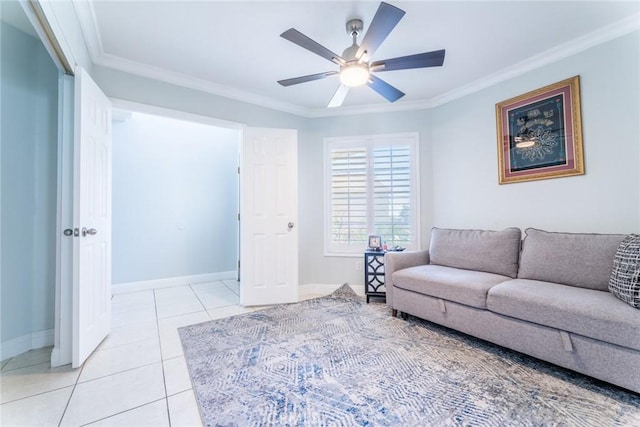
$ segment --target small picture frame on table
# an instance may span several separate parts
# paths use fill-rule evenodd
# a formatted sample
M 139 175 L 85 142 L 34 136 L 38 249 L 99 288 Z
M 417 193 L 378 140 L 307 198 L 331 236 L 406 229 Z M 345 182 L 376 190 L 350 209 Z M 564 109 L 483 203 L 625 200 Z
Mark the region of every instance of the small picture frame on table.
M 370 250 L 377 251 L 381 251 L 382 249 L 382 243 L 381 236 L 377 235 L 370 235 L 368 239 L 368 249 Z

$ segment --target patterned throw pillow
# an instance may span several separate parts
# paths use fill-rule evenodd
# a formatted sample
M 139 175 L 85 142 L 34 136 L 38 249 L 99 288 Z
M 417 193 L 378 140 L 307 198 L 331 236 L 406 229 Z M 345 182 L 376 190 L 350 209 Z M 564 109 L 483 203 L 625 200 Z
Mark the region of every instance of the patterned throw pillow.
M 636 308 L 640 308 L 640 235 L 635 234 L 631 234 L 624 239 L 620 244 L 614 259 L 614 264 L 612 274 L 609 283 L 609 290 L 614 296 Z

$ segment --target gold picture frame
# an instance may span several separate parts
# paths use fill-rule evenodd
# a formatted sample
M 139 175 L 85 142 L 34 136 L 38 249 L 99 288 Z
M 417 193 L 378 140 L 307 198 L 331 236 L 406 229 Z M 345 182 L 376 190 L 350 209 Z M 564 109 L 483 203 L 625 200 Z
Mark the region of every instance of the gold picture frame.
M 497 137 L 498 146 L 499 184 L 503 184 L 570 176 L 585 174 L 581 118 L 580 89 L 580 79 L 578 75 L 570 78 L 501 102 L 496 105 Z

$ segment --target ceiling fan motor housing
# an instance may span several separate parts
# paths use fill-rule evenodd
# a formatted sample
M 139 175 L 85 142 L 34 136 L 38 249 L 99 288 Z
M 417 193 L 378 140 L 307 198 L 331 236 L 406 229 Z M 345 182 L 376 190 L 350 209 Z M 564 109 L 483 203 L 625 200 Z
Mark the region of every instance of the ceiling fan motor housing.
M 380 45 L 395 27 L 405 14 L 403 10 L 382 1 L 369 25 L 366 33 L 358 46 L 357 37 L 363 32 L 363 20 L 358 18 L 351 18 L 346 23 L 345 29 L 352 38 L 352 45 L 344 50 L 342 57 L 291 27 L 280 35 L 295 44 L 340 66 L 340 71 L 331 71 L 277 81 L 283 86 L 288 86 L 322 79 L 333 76 L 339 76 L 342 85 L 337 90 L 328 106 L 336 107 L 341 105 L 350 87 L 355 87 L 367 84 L 372 89 L 390 102 L 394 102 L 403 97 L 404 93 L 373 74 L 379 71 L 388 71 L 442 66 L 444 60 L 445 50 L 441 50 L 377 61 L 370 63 L 371 59 Z
M 357 54 L 359 47 L 356 40 L 357 37 L 361 32 L 363 28 L 363 20 L 356 18 L 354 18 L 347 21 L 346 26 L 347 33 L 353 38 L 353 44 L 349 47 L 343 51 L 342 58 L 348 63 L 357 60 L 356 54 Z
M 363 22 L 361 19 L 357 18 L 353 18 L 353 19 L 348 20 L 346 24 L 346 30 L 349 35 L 352 36 L 355 34 L 356 36 L 361 34 L 363 27 Z

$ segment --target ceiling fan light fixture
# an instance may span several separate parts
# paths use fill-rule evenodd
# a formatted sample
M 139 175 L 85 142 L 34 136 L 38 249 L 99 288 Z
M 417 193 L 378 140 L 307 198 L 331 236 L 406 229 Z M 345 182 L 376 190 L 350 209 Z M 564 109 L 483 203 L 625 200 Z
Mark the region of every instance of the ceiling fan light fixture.
M 356 62 L 346 65 L 340 69 L 340 79 L 341 83 L 349 87 L 356 87 L 364 85 L 369 80 L 370 74 L 369 67 L 365 64 L 360 64 Z

